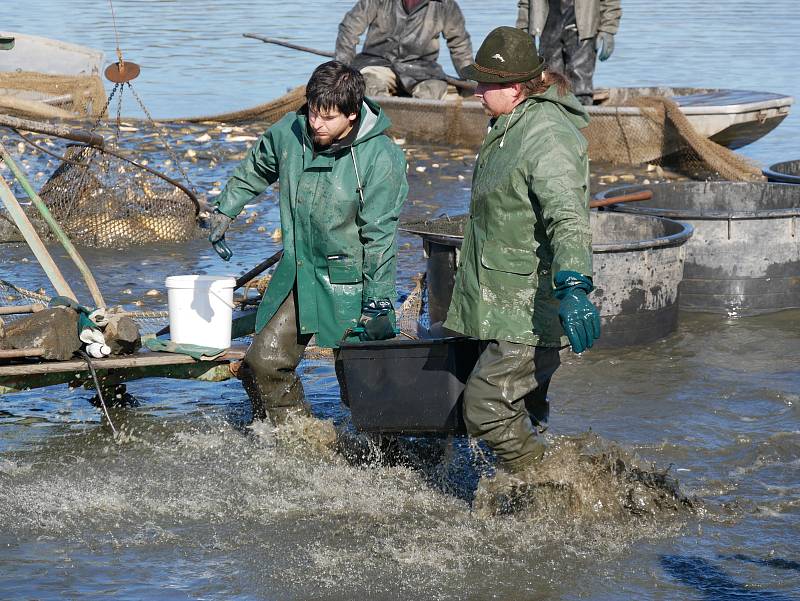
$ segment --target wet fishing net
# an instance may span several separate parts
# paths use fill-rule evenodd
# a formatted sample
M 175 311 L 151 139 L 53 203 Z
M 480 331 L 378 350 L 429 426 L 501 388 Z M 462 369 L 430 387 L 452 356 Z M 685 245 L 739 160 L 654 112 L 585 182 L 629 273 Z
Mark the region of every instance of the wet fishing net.
M 81 145 L 70 145 L 67 149 L 62 162 L 39 191 L 40 196 L 69 237 L 77 244 L 105 248 L 119 248 L 165 241 L 178 242 L 190 240 L 198 234 L 197 218 L 200 208 L 197 198 L 186 186 L 111 149 L 104 150 Z
M 74 117 L 78 115 L 100 117 L 106 105 L 106 94 L 100 76 L 75 76 L 57 75 L 23 71 L 21 72 L 0 72 L 0 109 L 3 113 L 22 117 L 45 118 Z M 39 98 L 30 92 L 41 93 Z
M 655 164 L 698 180 L 717 179 L 736 181 L 759 181 L 763 179 L 760 168 L 748 159 L 716 143 L 697 131 L 675 101 L 666 96 L 646 95 L 620 99 L 623 104 L 610 106 L 608 111 L 593 112 L 589 125 L 583 132 L 589 143 L 590 157 L 594 160 L 618 164 Z M 600 105 L 599 110 L 607 106 Z
M 272 101 L 246 109 L 232 112 L 178 119 L 179 121 L 194 122 L 220 122 L 231 123 L 255 121 L 264 121 L 268 123 L 274 123 L 281 119 L 286 113 L 298 110 L 305 102 L 305 86 L 298 86 L 284 95 Z

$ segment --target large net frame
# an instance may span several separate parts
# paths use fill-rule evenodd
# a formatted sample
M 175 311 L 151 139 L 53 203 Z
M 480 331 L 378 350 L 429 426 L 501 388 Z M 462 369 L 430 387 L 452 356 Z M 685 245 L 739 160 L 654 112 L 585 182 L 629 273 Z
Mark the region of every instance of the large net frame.
M 40 190 L 39 194 L 67 235 L 77 244 L 105 248 L 118 248 L 164 241 L 182 242 L 192 239 L 198 232 L 197 219 L 200 209 L 199 201 L 191 190 L 179 182 L 126 157 L 112 149 L 100 149 L 83 145 L 70 145 L 61 163 Z
M 102 106 L 89 133 L 93 135 L 106 115 L 113 98 L 117 96 L 116 128 L 112 128 L 113 137 L 106 140 L 102 147 L 70 143 L 62 156 L 35 142 L 18 130 L 14 130 L 26 143 L 43 153 L 59 160 L 59 164 L 38 192 L 52 215 L 72 241 L 79 245 L 101 248 L 119 248 L 163 242 L 185 242 L 199 235 L 198 221 L 201 206 L 185 170 L 167 141 L 168 133 L 155 122 L 129 82 L 116 84 Z M 120 149 L 122 97 L 126 86 L 144 111 L 171 160 L 164 163 L 173 165 L 186 184 L 146 165 L 146 160 L 135 160 Z M 43 238 L 52 238 L 52 234 L 35 213 L 29 215 Z M 16 237 L 5 224 L 0 224 L 0 241 L 14 241 Z

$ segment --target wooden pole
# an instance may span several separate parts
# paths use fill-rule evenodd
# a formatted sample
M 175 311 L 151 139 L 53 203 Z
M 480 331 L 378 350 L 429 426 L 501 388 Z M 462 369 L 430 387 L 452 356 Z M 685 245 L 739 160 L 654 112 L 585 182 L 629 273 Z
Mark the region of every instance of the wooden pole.
M 83 130 L 77 130 L 61 125 L 41 122 L 9 116 L 10 115 L 0 114 L 0 126 L 43 134 L 84 143 L 99 148 L 103 148 L 104 144 L 104 139 L 101 135 Z
M 279 39 L 252 33 L 244 33 L 243 37 L 259 40 L 265 43 L 273 44 L 300 51 L 309 53 L 328 58 L 334 58 L 334 53 L 300 45 L 294 43 Z M 472 82 L 448 76 L 445 76 L 445 81 L 454 87 L 471 91 L 475 89 L 476 84 Z
M 24 349 L 0 349 L 0 359 L 11 359 L 31 357 L 39 357 L 44 354 L 45 350 L 41 348 L 26 348 Z
M 649 200 L 653 197 L 653 193 L 649 189 L 644 191 L 613 197 L 590 201 L 589 206 L 591 208 L 595 208 L 602 207 L 614 204 L 639 201 Z
M 44 309 L 44 305 L 40 304 L 28 304 L 26 305 L 18 305 L 4 306 L 0 307 L 0 316 L 5 315 L 25 314 L 36 313 Z
M 75 114 L 71 112 L 45 103 L 40 101 L 23 99 L 8 95 L 0 94 L 0 108 L 10 111 L 47 119 L 64 119 L 75 118 Z
M 25 175 L 19 168 L 2 143 L 0 143 L 0 157 L 9 167 L 16 178 L 20 183 L 28 196 L 51 230 L 67 252 L 80 271 L 93 299 L 96 308 L 106 307 L 106 305 L 99 288 L 90 269 L 69 238 L 52 215 L 45 204 L 34 189 Z
M 4 178 L 0 177 L 0 198 L 40 264 L 59 295 L 65 296 L 77 301 L 77 298 L 49 253 Z

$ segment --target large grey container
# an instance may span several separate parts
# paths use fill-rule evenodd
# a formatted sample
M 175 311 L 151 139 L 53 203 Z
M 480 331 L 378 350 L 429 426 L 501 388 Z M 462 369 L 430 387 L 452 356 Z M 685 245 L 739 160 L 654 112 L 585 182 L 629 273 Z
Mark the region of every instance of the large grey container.
M 669 219 L 593 211 L 591 216 L 595 291 L 590 296 L 601 314 L 602 334 L 597 347 L 617 347 L 646 343 L 664 337 L 676 329 L 678 316 L 678 287 L 683 275 L 684 243 L 692 236 L 692 227 Z M 428 310 L 431 322 L 444 321 L 451 299 L 458 257 L 467 216 L 461 216 L 403 225 L 401 229 L 422 236 L 427 260 Z
M 768 179 L 771 182 L 781 183 L 800 184 L 800 160 L 792 160 L 772 164 L 768 169 L 764 169 L 762 172 Z
M 663 216 L 687 222 L 694 226 L 696 232 L 686 246 L 686 261 L 681 289 L 680 309 L 726 314 L 733 316 L 747 316 L 800 307 L 800 186 L 779 183 L 678 182 L 649 185 L 645 188 L 653 191 L 653 199 L 643 202 L 615 205 L 612 210 L 630 214 Z M 642 186 L 629 186 L 608 190 L 596 197 L 600 198 L 642 190 Z

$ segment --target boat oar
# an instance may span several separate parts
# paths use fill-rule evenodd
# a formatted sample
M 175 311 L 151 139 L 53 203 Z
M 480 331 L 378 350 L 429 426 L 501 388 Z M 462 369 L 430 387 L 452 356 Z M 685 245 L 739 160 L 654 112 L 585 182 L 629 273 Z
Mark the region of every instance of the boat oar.
M 283 254 L 283 249 L 281 249 L 267 259 L 260 263 L 256 266 L 243 274 L 236 279 L 234 290 L 236 290 L 251 280 L 256 277 L 275 264 L 280 260 Z M 170 331 L 170 326 L 166 326 L 156 333 L 156 336 L 164 335 Z
M 243 37 L 259 40 L 265 43 L 273 44 L 309 53 L 328 58 L 334 58 L 335 53 L 296 44 L 283 40 L 279 39 L 252 33 L 244 33 Z M 475 90 L 476 84 L 472 82 L 447 76 L 445 76 L 445 81 L 454 87 L 471 91 Z
M 649 200 L 653 197 L 653 193 L 649 189 L 644 191 L 596 200 L 590 201 L 589 206 L 591 208 L 597 208 L 619 203 L 622 203 Z

